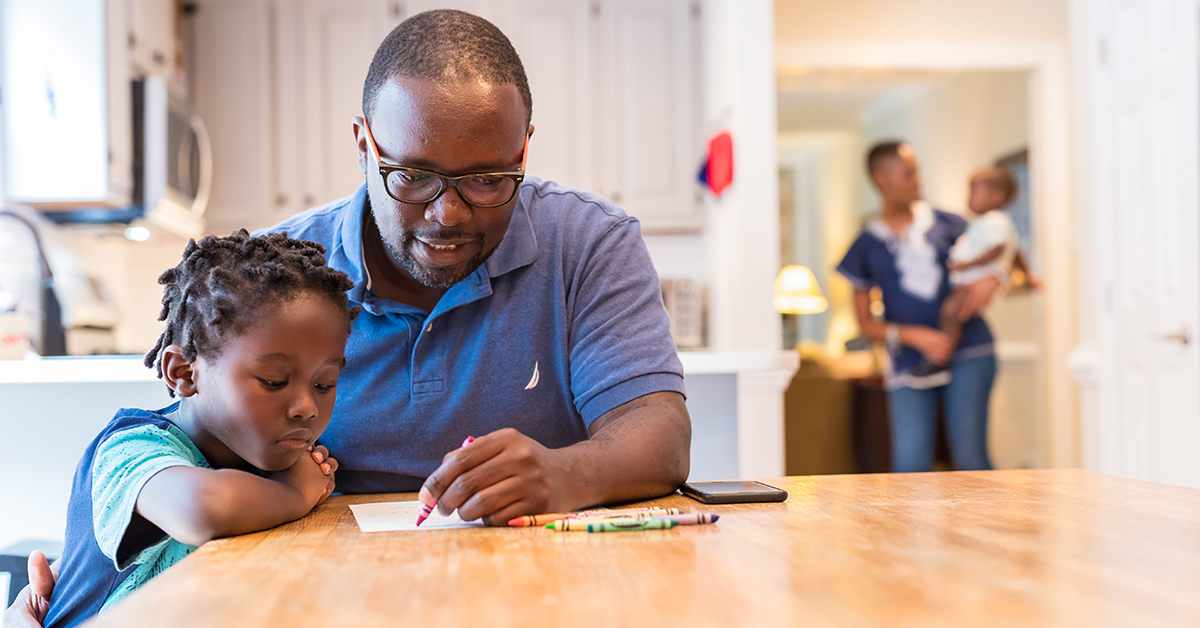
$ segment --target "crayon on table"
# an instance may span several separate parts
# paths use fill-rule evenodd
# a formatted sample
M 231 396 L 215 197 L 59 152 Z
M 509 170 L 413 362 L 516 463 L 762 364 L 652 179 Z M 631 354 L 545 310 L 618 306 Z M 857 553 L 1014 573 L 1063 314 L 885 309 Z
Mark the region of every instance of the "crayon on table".
M 432 514 L 433 510 L 437 505 L 437 501 L 436 500 L 424 506 L 415 524 L 417 528 Z M 460 448 L 466 446 L 475 440 L 472 436 L 468 436 L 463 442 Z
M 672 528 L 680 525 L 674 521 L 657 519 L 645 520 L 627 519 L 629 520 L 617 519 L 588 524 L 586 529 L 590 533 L 652 530 L 663 530 Z
M 633 520 L 637 521 L 658 520 L 673 521 L 679 525 L 701 525 L 714 523 L 719 519 L 719 515 L 708 513 L 694 513 L 663 515 L 651 513 L 643 513 L 616 517 L 595 517 L 566 519 L 546 524 L 545 527 L 556 531 L 586 531 L 589 524 L 622 520 Z
M 682 514 L 682 509 L 677 508 L 648 507 L 644 508 L 637 508 L 610 510 L 598 509 L 567 513 L 555 513 L 521 516 L 509 521 L 508 525 L 514 527 L 525 527 L 542 526 L 557 521 L 567 519 L 575 519 L 589 517 L 609 517 L 643 513 L 668 514 Z

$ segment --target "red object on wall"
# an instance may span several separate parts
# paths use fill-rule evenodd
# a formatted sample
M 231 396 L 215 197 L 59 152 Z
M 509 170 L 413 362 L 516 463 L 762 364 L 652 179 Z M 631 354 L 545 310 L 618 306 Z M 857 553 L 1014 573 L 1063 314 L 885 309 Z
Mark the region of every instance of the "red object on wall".
M 710 138 L 708 145 L 708 158 L 706 172 L 707 185 L 714 195 L 719 196 L 731 185 L 733 178 L 733 156 L 732 137 L 728 131 L 723 131 Z

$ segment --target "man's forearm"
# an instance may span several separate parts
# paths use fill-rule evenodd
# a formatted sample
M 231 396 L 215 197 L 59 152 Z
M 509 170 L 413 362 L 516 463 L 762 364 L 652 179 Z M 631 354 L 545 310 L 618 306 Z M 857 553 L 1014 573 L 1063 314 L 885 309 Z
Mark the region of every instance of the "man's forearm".
M 588 506 L 654 497 L 671 492 L 687 479 L 690 461 L 691 424 L 683 397 L 675 392 L 659 392 L 636 399 L 599 418 L 592 426 L 590 439 L 558 451 L 565 459 L 565 465 L 571 481 L 570 509 L 575 509 Z

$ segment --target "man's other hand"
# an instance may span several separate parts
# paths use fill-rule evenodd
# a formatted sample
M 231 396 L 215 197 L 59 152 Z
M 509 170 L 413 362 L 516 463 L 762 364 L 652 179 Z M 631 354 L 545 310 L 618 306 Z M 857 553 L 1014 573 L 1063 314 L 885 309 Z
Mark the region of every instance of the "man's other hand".
M 49 609 L 49 603 L 56 581 L 56 577 L 41 551 L 33 551 L 28 559 L 29 584 L 19 593 L 12 606 L 5 611 L 0 628 L 41 628 Z
M 456 509 L 463 520 L 481 519 L 489 525 L 505 525 L 508 521 L 521 515 L 554 512 L 573 509 L 572 502 L 567 495 L 569 489 L 564 481 L 568 473 L 561 453 L 547 448 L 512 428 L 505 428 L 478 438 L 470 444 L 446 454 L 441 465 L 429 476 L 420 491 L 419 500 L 427 504 L 436 499 L 440 513 L 447 516 Z

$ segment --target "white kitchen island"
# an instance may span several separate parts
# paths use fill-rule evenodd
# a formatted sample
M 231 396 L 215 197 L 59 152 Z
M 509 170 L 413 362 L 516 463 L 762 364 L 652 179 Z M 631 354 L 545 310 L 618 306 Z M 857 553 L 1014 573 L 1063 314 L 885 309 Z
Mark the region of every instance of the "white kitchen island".
M 0 447 L 0 504 L 6 505 L 0 516 L 0 547 L 28 538 L 62 539 L 72 478 L 81 453 L 119 407 L 161 408 L 171 402 L 164 384 L 142 365 L 141 357 L 112 356 L 35 359 L 0 361 Z M 799 363 L 796 352 L 681 352 L 693 428 L 691 475 L 692 479 L 721 479 L 743 477 L 776 477 L 784 475 L 783 395 Z

